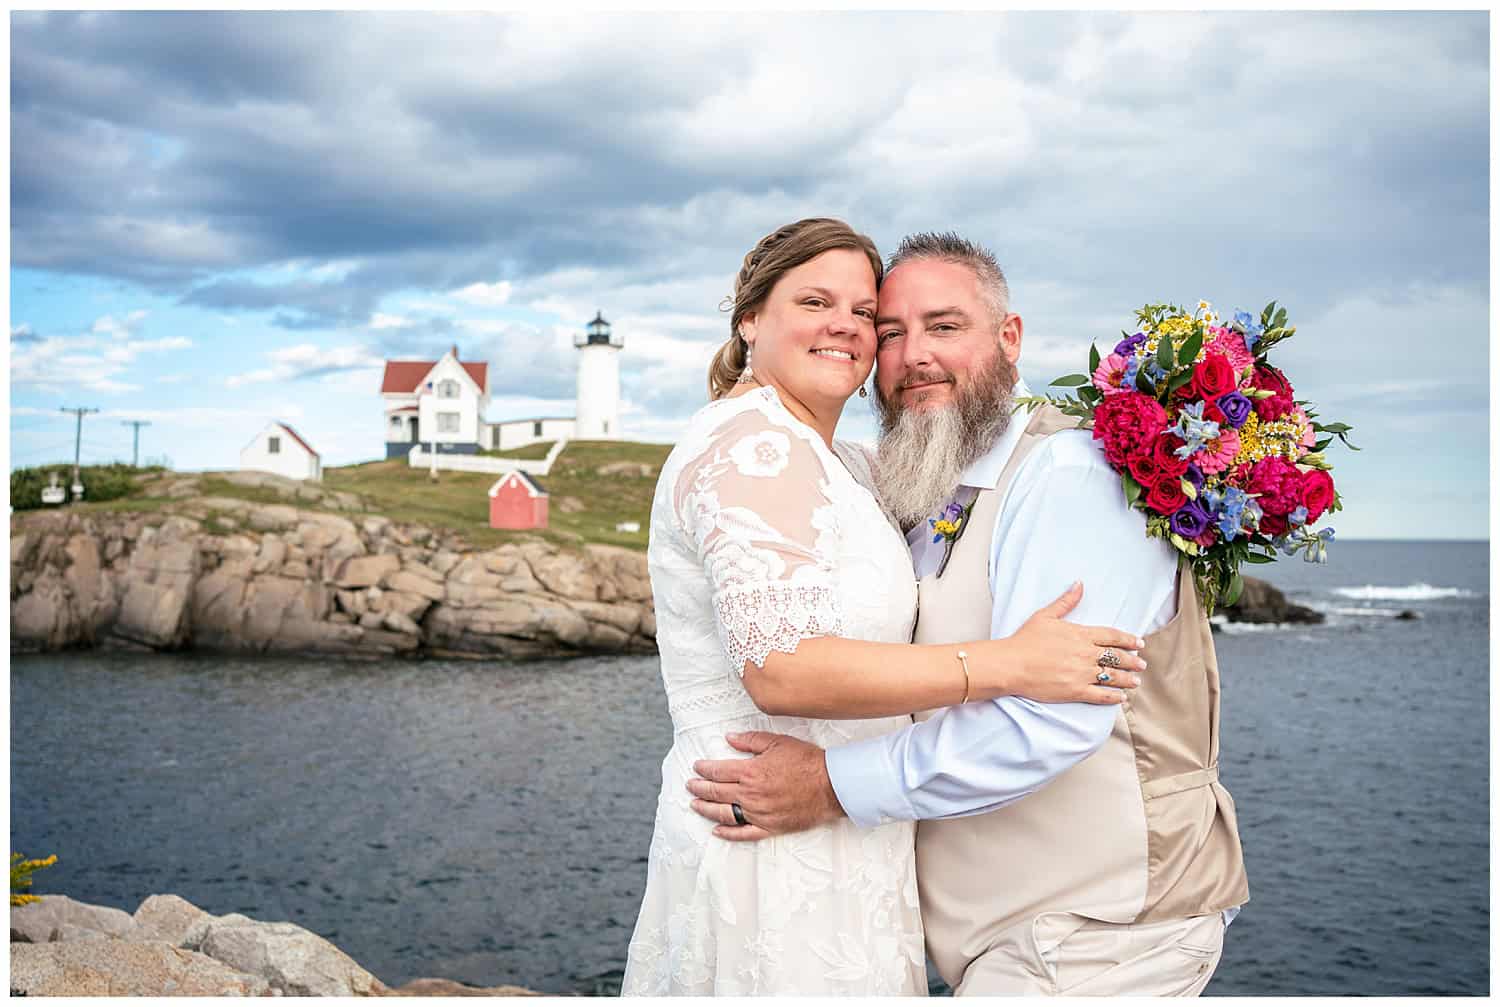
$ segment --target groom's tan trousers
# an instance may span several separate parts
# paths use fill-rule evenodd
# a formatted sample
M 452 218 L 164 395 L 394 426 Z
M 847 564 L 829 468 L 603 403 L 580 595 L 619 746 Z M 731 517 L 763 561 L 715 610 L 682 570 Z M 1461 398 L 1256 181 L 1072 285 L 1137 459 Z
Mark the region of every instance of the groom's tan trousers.
M 1045 913 L 1008 930 L 991 950 L 972 961 L 954 994 L 960 996 L 1199 996 L 1214 973 L 1221 954 L 1225 927 L 1220 912 L 1151 924 L 1110 924 L 1069 913 Z

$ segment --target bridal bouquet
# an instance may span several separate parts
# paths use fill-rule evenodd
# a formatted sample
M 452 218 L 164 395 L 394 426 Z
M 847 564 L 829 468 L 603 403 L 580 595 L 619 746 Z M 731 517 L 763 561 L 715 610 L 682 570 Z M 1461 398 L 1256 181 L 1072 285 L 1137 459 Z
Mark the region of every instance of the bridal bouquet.
M 1296 332 L 1274 301 L 1256 319 L 1241 310 L 1225 321 L 1204 300 L 1192 311 L 1169 304 L 1149 304 L 1137 312 L 1139 330 L 1124 337 L 1106 358 L 1091 346 L 1088 374 L 1072 374 L 1055 380 L 1053 386 L 1078 388 L 1073 395 L 1029 396 L 1018 401 L 1030 410 L 1046 402 L 1091 425 L 1110 465 L 1119 473 L 1127 504 L 1145 513 L 1147 535 L 1167 540 L 1192 563 L 1200 597 L 1210 615 L 1218 603 L 1234 604 L 1242 589 L 1241 564 L 1274 562 L 1277 548 L 1289 556 L 1301 551 L 1307 561 L 1324 562 L 1333 529 L 1312 530 L 1316 521 L 1342 507 L 1323 453 L 1335 436 L 1352 449 L 1346 423 L 1319 424 L 1309 402 L 1295 399 L 1291 382 L 1269 362 L 1269 351 Z

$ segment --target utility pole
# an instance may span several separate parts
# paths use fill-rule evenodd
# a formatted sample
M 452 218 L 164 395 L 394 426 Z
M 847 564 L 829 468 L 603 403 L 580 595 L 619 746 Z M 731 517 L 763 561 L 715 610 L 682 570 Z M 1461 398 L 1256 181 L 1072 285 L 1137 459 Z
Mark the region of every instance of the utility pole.
M 84 488 L 81 482 L 80 466 L 81 448 L 81 427 L 83 416 L 88 413 L 97 413 L 100 409 L 84 407 L 61 407 L 59 411 L 74 413 L 77 418 L 77 430 L 75 438 L 75 458 L 72 491 L 74 500 L 82 499 Z
M 150 425 L 150 421 L 122 421 L 122 425 L 129 425 L 134 427 L 133 438 L 133 455 L 132 468 L 138 467 L 138 456 L 139 430 L 141 426 Z

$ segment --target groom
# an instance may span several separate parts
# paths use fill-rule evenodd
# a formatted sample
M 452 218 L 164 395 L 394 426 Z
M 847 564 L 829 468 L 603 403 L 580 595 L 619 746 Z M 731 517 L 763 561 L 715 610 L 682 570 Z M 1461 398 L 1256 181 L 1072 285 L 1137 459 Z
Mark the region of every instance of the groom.
M 752 841 L 848 817 L 860 826 L 917 818 L 917 871 L 929 955 L 957 995 L 1197 995 L 1219 961 L 1225 927 L 1248 895 L 1232 799 L 1217 781 L 1219 681 L 1209 626 L 1170 546 L 1146 536 L 1142 516 L 1126 507 L 1117 477 L 1076 422 L 1048 407 L 1011 419 L 1023 323 L 1008 307 L 1007 284 L 991 253 L 954 235 L 918 234 L 903 241 L 882 284 L 876 327 L 881 499 L 909 533 L 921 601 L 914 643 L 946 643 L 1012 634 L 1037 609 L 1080 580 L 1085 594 L 1069 619 L 1137 632 L 1145 637 L 1146 681 L 1122 706 L 1036 703 L 1016 696 L 920 714 L 915 724 L 893 734 L 824 750 L 788 736 L 758 732 L 729 739 L 751 759 L 698 762 L 694 806 L 724 839 Z M 952 502 L 970 509 L 954 543 L 934 542 L 927 522 Z M 734 803 L 749 825 L 735 825 Z

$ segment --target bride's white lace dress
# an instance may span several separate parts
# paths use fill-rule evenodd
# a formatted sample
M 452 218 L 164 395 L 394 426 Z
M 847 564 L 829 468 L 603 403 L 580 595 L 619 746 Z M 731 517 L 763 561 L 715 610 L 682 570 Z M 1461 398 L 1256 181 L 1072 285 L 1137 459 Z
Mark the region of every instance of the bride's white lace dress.
M 698 413 L 663 467 L 653 504 L 649 552 L 662 671 L 675 734 L 665 759 L 642 907 L 629 950 L 622 992 L 627 995 L 926 994 L 925 963 L 915 875 L 912 822 L 895 822 L 864 831 L 848 821 L 755 843 L 733 843 L 712 837 L 713 824 L 692 811 L 686 784 L 696 759 L 743 757 L 724 742 L 726 732 L 768 729 L 827 746 L 897 730 L 908 718 L 826 721 L 761 714 L 742 687 L 741 672 L 746 659 L 762 665 L 770 651 L 794 652 L 801 639 L 825 635 L 908 643 L 916 610 L 916 590 L 907 543 L 883 513 L 870 490 L 869 460 L 859 448 L 838 443 L 837 455 L 783 407 L 774 389 L 713 402 Z

